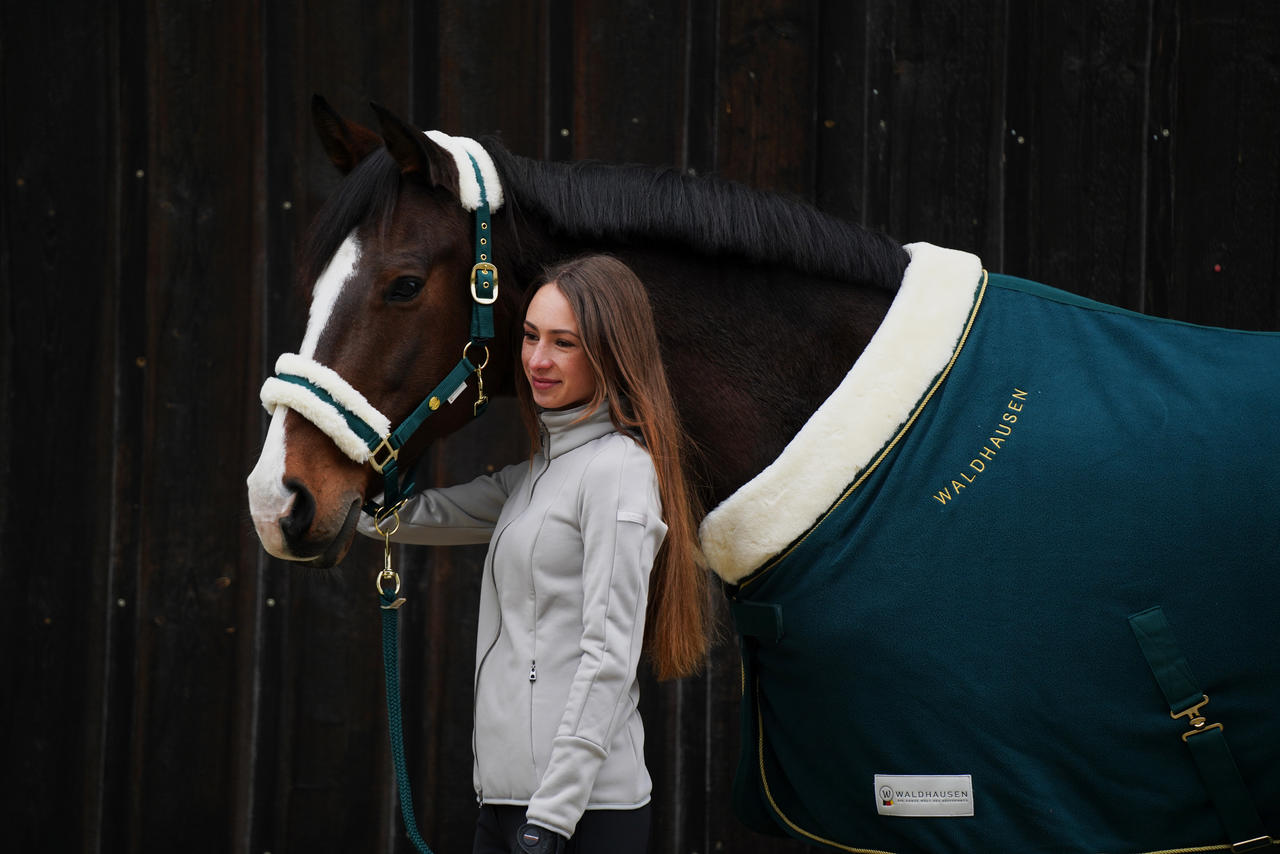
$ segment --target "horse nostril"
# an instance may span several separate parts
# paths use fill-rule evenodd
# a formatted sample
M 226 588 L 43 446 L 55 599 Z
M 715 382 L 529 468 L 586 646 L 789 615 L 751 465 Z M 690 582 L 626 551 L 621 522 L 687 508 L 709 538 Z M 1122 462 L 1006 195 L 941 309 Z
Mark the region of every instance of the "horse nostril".
M 315 518 L 316 502 L 309 490 L 299 480 L 291 479 L 284 484 L 294 495 L 290 513 L 279 520 L 281 530 L 287 542 L 292 546 L 300 543 L 305 537 Z

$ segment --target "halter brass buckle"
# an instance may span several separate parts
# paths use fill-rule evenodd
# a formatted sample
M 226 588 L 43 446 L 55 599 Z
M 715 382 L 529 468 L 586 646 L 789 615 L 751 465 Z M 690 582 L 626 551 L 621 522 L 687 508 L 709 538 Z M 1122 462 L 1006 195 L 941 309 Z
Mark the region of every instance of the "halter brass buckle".
M 382 439 L 380 444 L 372 451 L 369 460 L 371 466 L 377 473 L 382 474 L 385 466 L 398 459 L 398 449 L 393 447 L 389 442 L 390 436 Z
M 490 305 L 496 302 L 498 295 L 498 286 L 499 278 L 496 266 L 487 262 L 479 262 L 473 266 L 470 276 L 470 288 L 473 299 L 476 303 L 483 305 Z M 476 289 L 477 271 L 488 272 L 492 274 L 492 295 L 484 299 L 477 295 Z

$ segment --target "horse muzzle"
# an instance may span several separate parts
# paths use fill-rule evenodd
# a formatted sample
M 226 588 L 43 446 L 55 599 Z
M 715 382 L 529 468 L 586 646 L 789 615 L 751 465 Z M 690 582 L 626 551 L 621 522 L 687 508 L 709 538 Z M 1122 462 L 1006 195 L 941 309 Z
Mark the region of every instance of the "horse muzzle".
M 288 410 L 280 408 L 273 418 L 260 458 L 247 480 L 250 511 L 256 531 L 265 550 L 274 557 L 321 567 L 333 567 L 345 556 L 354 537 L 363 499 L 358 476 L 355 480 L 347 475 L 359 472 L 327 471 L 325 465 L 306 472 L 286 471 L 285 426 Z M 330 447 L 321 441 L 318 453 L 305 453 L 298 455 L 308 462 L 323 458 Z M 348 469 L 351 465 L 343 460 L 338 468 Z

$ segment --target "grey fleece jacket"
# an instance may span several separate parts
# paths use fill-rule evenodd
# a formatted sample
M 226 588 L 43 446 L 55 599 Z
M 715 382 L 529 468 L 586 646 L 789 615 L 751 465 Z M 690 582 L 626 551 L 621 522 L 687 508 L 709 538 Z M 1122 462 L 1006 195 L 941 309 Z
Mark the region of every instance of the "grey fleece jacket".
M 604 405 L 578 424 L 586 408 L 543 413 L 542 448 L 532 458 L 466 484 L 423 492 L 402 509 L 396 542 L 443 545 L 488 542 L 478 620 L 474 698 L 474 785 L 483 803 L 527 805 L 527 820 L 570 837 L 585 809 L 631 809 L 648 803 L 652 784 L 646 768 L 637 676 L 645 619 L 649 573 L 665 533 L 655 470 L 647 451 L 633 439 L 614 430 Z M 360 531 L 380 538 L 366 520 Z

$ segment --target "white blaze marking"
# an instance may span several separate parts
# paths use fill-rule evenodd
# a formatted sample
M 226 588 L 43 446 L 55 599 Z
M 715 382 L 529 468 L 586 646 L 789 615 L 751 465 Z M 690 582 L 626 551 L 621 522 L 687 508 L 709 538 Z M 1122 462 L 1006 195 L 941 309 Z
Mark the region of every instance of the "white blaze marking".
M 294 496 L 284 485 L 286 450 L 284 420 L 289 409 L 280 405 L 274 413 L 259 459 L 247 480 L 251 516 L 260 539 L 267 552 L 277 557 L 290 558 L 278 521 L 291 512 Z M 344 241 L 317 280 L 313 292 L 307 327 L 299 354 L 312 359 L 320 337 L 327 326 L 344 287 L 353 276 L 360 257 L 360 245 L 353 231 Z
M 289 557 L 279 525 L 279 520 L 291 512 L 294 494 L 284 487 L 285 449 L 284 422 L 288 409 L 282 406 L 274 413 L 259 460 L 247 479 L 250 512 L 257 532 L 264 547 L 269 553 L 277 557 Z
M 361 254 L 360 245 L 353 231 L 344 241 L 317 280 L 314 288 L 308 323 L 299 354 L 313 359 L 318 341 L 328 323 L 334 307 L 345 285 L 353 276 Z

